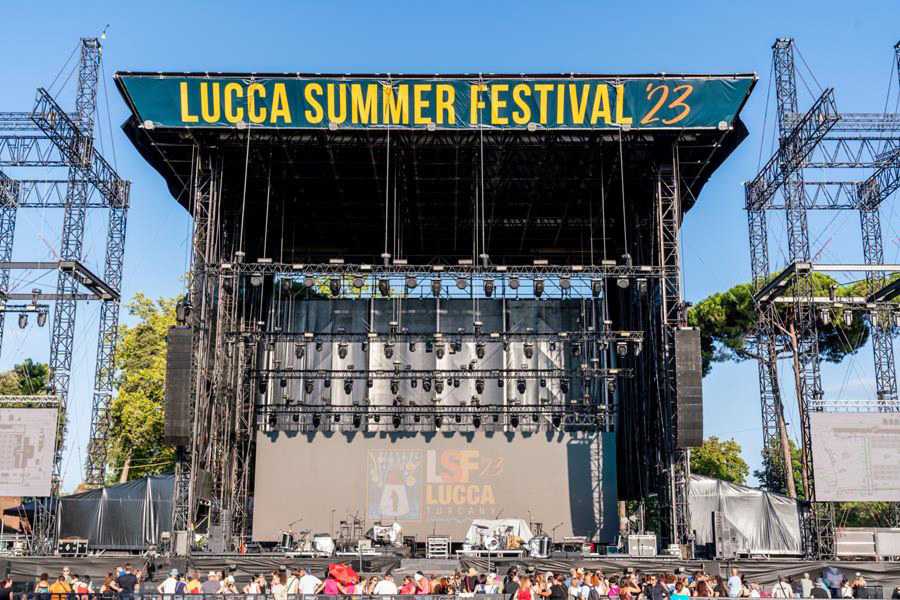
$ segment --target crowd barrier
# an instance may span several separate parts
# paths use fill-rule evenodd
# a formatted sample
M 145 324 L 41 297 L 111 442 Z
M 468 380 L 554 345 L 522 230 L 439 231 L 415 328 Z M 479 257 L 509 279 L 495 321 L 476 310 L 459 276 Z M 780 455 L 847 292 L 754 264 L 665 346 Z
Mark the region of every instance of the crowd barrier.
M 450 599 L 481 600 L 509 600 L 509 594 L 468 594 L 464 593 L 444 595 L 384 595 L 362 594 L 332 596 L 321 594 L 317 595 L 271 594 L 240 594 L 171 594 L 149 593 L 120 594 L 116 593 L 72 594 L 30 593 L 12 594 L 12 600 L 225 600 L 341 600 L 383 600 L 388 597 L 394 600 L 446 600 Z M 721 598 L 691 597 L 691 600 L 724 600 Z M 890 598 L 890 596 L 868 595 L 865 597 L 874 600 L 880 598 Z M 817 599 L 795 597 L 790 600 L 815 600 Z M 598 600 L 610 600 L 610 597 L 602 596 Z M 611 600 L 620 600 L 617 596 Z

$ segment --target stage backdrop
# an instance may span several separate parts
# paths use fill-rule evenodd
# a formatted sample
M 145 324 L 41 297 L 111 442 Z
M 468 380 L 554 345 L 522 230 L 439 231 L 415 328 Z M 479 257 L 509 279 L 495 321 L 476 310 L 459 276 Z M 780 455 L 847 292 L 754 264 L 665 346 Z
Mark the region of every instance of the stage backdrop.
M 555 527 L 555 539 L 579 534 L 604 542 L 613 540 L 617 533 L 614 435 L 610 433 L 501 433 L 448 434 L 322 433 L 290 435 L 283 433 L 275 434 L 258 433 L 253 523 L 253 539 L 264 541 L 277 540 L 293 521 L 293 530 L 308 529 L 322 533 L 354 513 L 366 518 L 368 526 L 379 520 L 388 525 L 396 520 L 403 526 L 403 535 L 416 535 L 421 542 L 429 534 L 449 535 L 461 542 L 473 518 L 519 518 L 542 523 L 548 533 Z
M 51 480 L 54 452 L 54 443 L 57 421 L 57 408 L 6 408 L 0 410 L 0 496 L 49 496 L 51 491 Z

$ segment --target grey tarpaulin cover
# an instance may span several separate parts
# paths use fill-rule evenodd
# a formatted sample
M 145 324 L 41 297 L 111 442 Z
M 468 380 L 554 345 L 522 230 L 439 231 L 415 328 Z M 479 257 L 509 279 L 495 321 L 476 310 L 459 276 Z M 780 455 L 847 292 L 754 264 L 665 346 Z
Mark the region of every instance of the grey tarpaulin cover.
M 729 524 L 737 532 L 738 542 L 736 550 L 741 553 L 766 554 L 801 554 L 801 544 L 798 509 L 795 501 L 787 497 L 707 477 L 692 475 L 689 493 L 689 505 L 691 516 L 691 524 L 696 536 L 696 544 L 701 545 L 714 544 L 713 511 L 721 511 Z
M 174 477 L 169 475 L 147 477 L 108 487 L 62 497 L 60 501 L 60 539 L 73 538 L 87 539 L 90 548 L 112 550 L 144 549 L 148 545 L 158 544 L 160 532 L 171 530 L 172 501 L 174 486 Z

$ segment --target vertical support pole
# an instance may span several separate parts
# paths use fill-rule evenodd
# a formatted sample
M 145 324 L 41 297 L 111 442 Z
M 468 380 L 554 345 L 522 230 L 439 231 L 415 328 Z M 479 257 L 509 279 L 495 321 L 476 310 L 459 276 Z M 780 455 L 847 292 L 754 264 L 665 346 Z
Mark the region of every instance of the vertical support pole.
M 815 507 L 815 488 L 811 451 L 811 429 L 809 417 L 812 406 L 821 400 L 823 395 L 819 367 L 818 336 L 812 300 L 814 293 L 811 272 L 804 272 L 796 277 L 792 318 L 797 340 L 795 351 L 797 355 L 797 400 L 800 413 L 804 476 L 808 484 L 807 499 L 814 503 L 810 510 L 817 525 L 805 529 L 815 534 L 805 538 L 806 554 L 820 558 L 830 557 L 833 552 L 833 523 L 827 515 L 832 514 L 831 507 Z M 798 111 L 793 39 L 778 39 L 773 46 L 773 54 L 779 135 L 783 159 L 797 154 L 784 147 L 789 141 L 793 121 Z M 804 181 L 802 168 L 793 169 L 793 165 L 782 164 L 782 171 L 791 173 L 784 182 L 783 189 L 787 227 L 789 258 L 791 262 L 809 262 L 810 250 L 806 209 L 804 205 Z
M 675 328 L 687 324 L 681 293 L 680 233 L 681 211 L 678 166 L 677 147 L 673 147 L 672 165 L 660 169 L 657 176 L 657 214 L 659 263 L 663 273 L 661 281 L 661 304 L 663 396 L 662 400 L 674 426 L 670 430 L 670 437 L 665 444 L 668 449 L 668 470 L 667 485 L 670 498 L 671 522 L 669 536 L 670 543 L 686 544 L 690 542 L 690 517 L 688 503 L 688 488 L 690 479 L 689 450 L 675 448 L 675 429 L 677 425 L 674 334 Z
M 60 271 L 56 291 L 60 297 L 55 306 L 51 337 L 49 362 L 51 390 L 60 398 L 59 423 L 52 480 L 52 496 L 57 498 L 62 474 L 62 456 L 65 442 L 69 388 L 71 371 L 77 302 L 74 297 L 79 285 L 71 273 Z M 101 46 L 97 38 L 83 38 L 81 42 L 81 53 L 75 107 L 79 128 L 84 136 L 85 146 L 80 149 L 80 161 L 90 160 L 92 149 L 94 118 Z M 64 213 L 60 257 L 64 260 L 81 260 L 89 185 L 81 179 L 78 165 L 72 163 L 68 170 L 68 181 Z M 34 528 L 35 544 L 39 551 L 51 551 L 56 527 L 52 511 L 48 511 Z
M 0 261 L 7 263 L 11 261 L 13 248 L 17 211 L 18 184 L 0 171 Z M 10 271 L 8 267 L 1 267 L 0 272 L 0 293 L 4 294 L 8 292 L 10 277 Z M 5 313 L 0 311 L 0 351 L 2 351 L 2 345 L 5 322 Z
M 114 389 L 115 353 L 118 332 L 120 301 L 108 301 L 101 305 L 94 384 L 90 434 L 85 473 L 85 482 L 95 485 L 102 485 L 105 481 L 107 456 L 108 412 Z M 116 290 L 120 292 L 123 270 L 129 187 L 126 181 L 120 205 L 110 207 L 109 211 L 104 274 L 105 281 Z

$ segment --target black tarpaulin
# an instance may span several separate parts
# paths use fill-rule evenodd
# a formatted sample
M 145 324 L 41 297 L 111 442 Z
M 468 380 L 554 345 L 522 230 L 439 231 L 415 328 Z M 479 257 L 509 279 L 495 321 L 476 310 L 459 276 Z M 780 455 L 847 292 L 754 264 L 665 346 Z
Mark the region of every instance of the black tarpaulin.
M 160 533 L 171 528 L 172 499 L 174 488 L 174 477 L 170 475 L 148 477 L 108 487 L 60 498 L 60 539 L 72 538 L 87 539 L 90 549 L 107 550 L 142 550 L 158 543 Z

